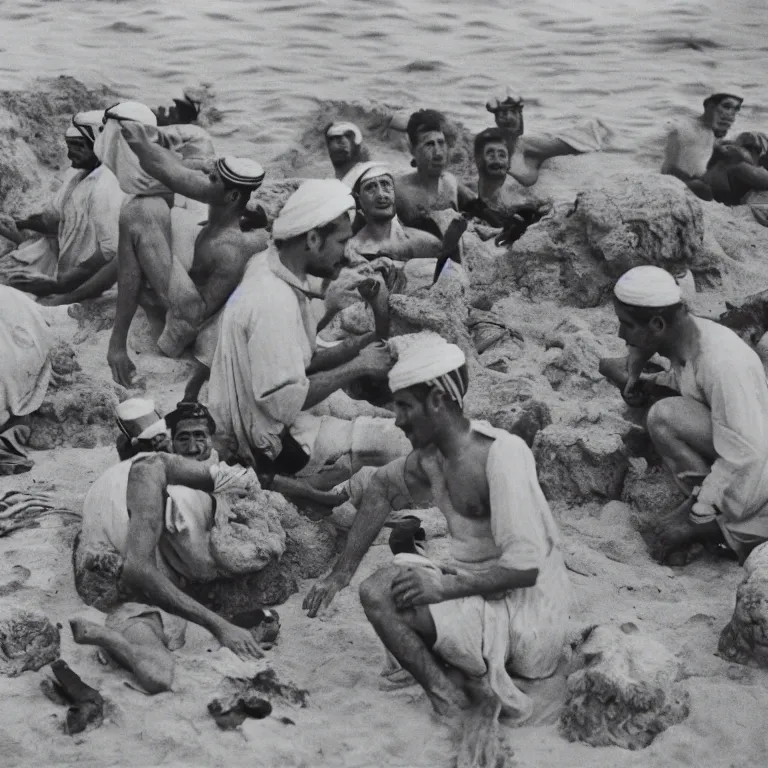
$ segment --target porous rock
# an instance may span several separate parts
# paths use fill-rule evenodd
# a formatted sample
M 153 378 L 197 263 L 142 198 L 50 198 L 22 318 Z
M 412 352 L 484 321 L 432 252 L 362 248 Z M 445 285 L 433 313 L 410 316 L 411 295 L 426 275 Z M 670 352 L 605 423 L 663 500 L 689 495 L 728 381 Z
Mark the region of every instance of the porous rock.
M 554 390 L 559 390 L 566 385 L 565 389 L 584 389 L 591 390 L 594 384 L 600 383 L 604 380 L 599 371 L 599 361 L 605 354 L 605 350 L 599 340 L 589 330 L 569 334 L 565 337 L 563 347 L 559 355 L 544 367 L 543 372 Z
M 642 533 L 647 533 L 655 527 L 663 516 L 676 508 L 684 499 L 683 493 L 674 483 L 667 472 L 661 466 L 649 468 L 648 463 L 643 459 L 630 459 L 630 463 L 621 494 L 621 499 L 633 508 L 632 522 L 634 528 Z
M 567 678 L 568 698 L 560 719 L 561 731 L 571 741 L 582 741 L 593 746 L 617 746 L 632 750 L 645 748 L 664 730 L 683 721 L 690 712 L 689 693 L 678 684 L 679 665 L 677 659 L 658 641 L 639 632 L 633 623 L 619 627 L 599 626 L 591 629 L 575 652 L 571 668 L 577 667 Z
M 719 654 L 729 661 L 747 665 L 768 668 L 768 543 L 757 546 L 744 563 L 745 578 L 737 589 L 735 610 L 730 620 L 721 633 L 718 645 Z
M 60 652 L 60 639 L 59 630 L 43 615 L 35 612 L 13 609 L 3 605 L 0 609 L 0 674 L 10 677 L 15 677 L 28 670 L 36 671 L 59 658 Z
M 580 503 L 598 500 L 619 499 L 628 464 L 626 450 L 620 435 L 597 428 L 575 428 L 558 426 L 553 424 L 538 432 L 533 447 L 540 484 L 548 499 Z
M 549 426 L 553 422 L 549 406 L 543 401 L 532 399 L 523 403 L 498 410 L 489 416 L 488 420 L 492 426 L 505 430 L 522 438 L 530 448 L 533 444 L 535 438 L 539 431 Z

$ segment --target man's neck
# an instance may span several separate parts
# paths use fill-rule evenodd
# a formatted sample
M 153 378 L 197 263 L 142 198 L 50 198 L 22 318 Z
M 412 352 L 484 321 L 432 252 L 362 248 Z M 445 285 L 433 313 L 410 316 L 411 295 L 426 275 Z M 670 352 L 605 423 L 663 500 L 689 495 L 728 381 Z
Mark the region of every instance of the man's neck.
M 379 241 L 388 240 L 391 236 L 393 218 L 387 219 L 368 219 L 364 228 L 364 234 L 372 240 Z
M 678 322 L 679 328 L 678 328 L 673 341 L 668 348 L 659 351 L 662 356 L 666 357 L 672 362 L 682 367 L 695 356 L 699 347 L 699 330 L 694 319 L 693 315 L 688 314 Z
M 355 159 L 351 159 L 347 162 L 339 165 L 334 164 L 334 170 L 336 179 L 340 180 L 359 162 Z
M 430 174 L 427 170 L 417 168 L 415 172 L 418 183 L 423 188 L 433 191 L 437 191 L 443 172 L 437 175 Z
M 208 209 L 208 226 L 218 229 L 223 229 L 235 226 L 239 229 L 239 220 L 243 212 L 241 209 L 233 207 L 229 205 L 217 206 L 209 204 Z
M 303 283 L 307 280 L 306 263 L 306 251 L 303 242 L 301 245 L 279 248 L 278 251 L 279 257 L 282 264 L 287 269 Z
M 471 441 L 471 426 L 470 422 L 462 413 L 451 418 L 446 424 L 444 428 L 435 438 L 435 444 L 439 451 L 446 459 L 450 460 L 459 457 L 466 449 Z
M 481 198 L 492 196 L 496 194 L 504 185 L 506 181 L 506 176 L 501 178 L 491 177 L 481 173 L 478 178 L 478 196 Z

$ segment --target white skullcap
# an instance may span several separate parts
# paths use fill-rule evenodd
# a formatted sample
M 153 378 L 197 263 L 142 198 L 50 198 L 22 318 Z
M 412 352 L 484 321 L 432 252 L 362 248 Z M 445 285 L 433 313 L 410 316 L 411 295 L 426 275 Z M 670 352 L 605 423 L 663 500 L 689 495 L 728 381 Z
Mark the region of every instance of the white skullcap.
M 655 266 L 646 265 L 633 268 L 621 276 L 614 287 L 614 295 L 622 303 L 633 306 L 652 308 L 659 308 L 674 305 L 682 301 L 682 292 L 674 277 L 667 271 Z
M 128 438 L 151 439 L 167 430 L 166 422 L 158 413 L 152 400 L 140 398 L 132 398 L 119 404 L 116 409 L 116 414 L 119 427 Z
M 362 142 L 363 137 L 361 131 L 354 123 L 348 122 L 338 122 L 336 123 L 332 123 L 326 130 L 326 139 L 333 137 L 343 136 L 348 134 L 352 134 L 354 143 L 359 146 Z
M 422 383 L 436 386 L 461 405 L 466 389 L 466 384 L 461 382 L 458 377 L 448 377 L 466 363 L 465 355 L 459 347 L 449 343 L 436 334 L 428 334 L 409 345 L 398 347 L 398 360 L 388 374 L 389 388 L 393 393 Z
M 336 179 L 311 179 L 304 182 L 288 199 L 273 223 L 272 233 L 274 240 L 286 240 L 309 232 L 333 221 L 343 214 L 355 208 L 355 202 L 348 187 Z
M 255 189 L 260 188 L 265 176 L 265 171 L 259 163 L 250 160 L 237 158 L 232 156 L 227 156 L 216 161 L 216 167 L 221 178 L 233 185 L 248 187 Z
M 709 94 L 706 98 L 705 101 L 712 98 L 729 96 L 737 99 L 742 102 L 744 101 L 744 93 L 740 87 L 730 84 L 719 84 L 710 88 Z
M 117 104 L 105 110 L 104 114 L 105 120 L 111 118 L 119 120 L 129 120 L 152 126 L 157 126 L 157 120 L 156 116 L 149 107 L 138 102 L 126 101 Z
M 394 178 L 391 169 L 385 164 L 379 161 L 369 161 L 357 164 L 342 178 L 342 182 L 354 191 L 363 181 L 385 175 L 388 175 Z
M 501 106 L 523 106 L 524 102 L 523 97 L 509 86 L 507 86 L 505 92 L 501 94 L 495 95 L 486 103 L 486 110 L 494 114 Z
M 71 125 L 67 129 L 65 136 L 68 138 L 84 138 L 92 143 L 94 143 L 103 123 L 104 114 L 104 110 L 93 110 L 78 113 L 72 117 Z

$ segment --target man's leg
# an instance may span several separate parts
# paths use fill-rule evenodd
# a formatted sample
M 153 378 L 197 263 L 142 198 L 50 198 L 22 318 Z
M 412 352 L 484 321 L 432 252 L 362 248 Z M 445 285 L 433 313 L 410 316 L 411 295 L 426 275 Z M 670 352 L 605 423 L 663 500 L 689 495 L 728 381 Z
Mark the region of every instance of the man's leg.
M 145 278 L 161 297 L 165 295 L 171 271 L 171 236 L 170 209 L 164 199 L 159 197 L 137 197 L 124 204 L 120 214 L 118 254 L 118 291 L 114 326 L 110 340 L 107 358 L 115 381 L 129 387 L 137 369 L 127 354 L 127 339 L 131 323 L 138 307 L 142 282 Z
M 438 713 L 448 715 L 470 708 L 471 702 L 462 688 L 448 675 L 431 650 L 437 638 L 434 622 L 427 606 L 420 606 L 403 611 L 396 609 L 391 592 L 392 579 L 400 570 L 396 567 L 388 567 L 379 570 L 360 585 L 360 599 L 367 617 L 383 644 L 424 689 Z
M 152 616 L 141 616 L 127 621 L 122 631 L 104 627 L 84 619 L 71 619 L 70 624 L 75 642 L 79 644 L 94 645 L 105 649 L 122 666 L 133 673 L 144 689 L 153 694 L 169 690 L 173 682 L 174 668 L 174 661 L 162 638 L 162 627 L 159 619 Z
M 197 360 L 195 369 L 192 376 L 186 386 L 183 400 L 189 402 L 197 402 L 199 397 L 200 392 L 203 386 L 209 378 L 210 374 L 210 367 L 198 361 Z
M 712 419 L 710 410 L 702 404 L 688 397 L 675 397 L 658 401 L 649 410 L 647 418 L 647 428 L 653 444 L 676 483 L 689 496 L 697 482 L 708 474 L 712 463 L 717 457 L 713 443 Z M 692 479 L 686 481 L 686 475 Z

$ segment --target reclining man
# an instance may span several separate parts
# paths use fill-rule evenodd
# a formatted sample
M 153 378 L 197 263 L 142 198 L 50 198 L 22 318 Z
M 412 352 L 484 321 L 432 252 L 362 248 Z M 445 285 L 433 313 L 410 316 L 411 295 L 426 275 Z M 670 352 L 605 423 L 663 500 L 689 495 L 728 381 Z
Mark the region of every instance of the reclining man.
M 94 582 L 99 581 L 101 596 L 95 607 L 110 611 L 104 627 L 81 618 L 70 621 L 75 642 L 101 646 L 133 674 L 150 694 L 170 689 L 175 665 L 171 653 L 183 645 L 187 619 L 207 629 L 224 645 L 242 657 L 259 658 L 262 654 L 254 634 L 223 619 L 181 591 L 184 582 L 206 582 L 228 573 L 226 559 L 216 544 L 217 533 L 226 526 L 225 500 L 211 495 L 232 488 L 259 489 L 253 471 L 214 462 L 211 452 L 215 424 L 204 406 L 189 403 L 169 414 L 173 447 L 184 452 L 178 456 L 170 454 L 165 421 L 156 413 L 153 402 L 136 398 L 120 404 L 117 415 L 123 438 L 118 443 L 122 461 L 107 470 L 95 481 L 85 498 L 81 531 L 76 539 L 73 561 L 78 593 L 92 599 Z M 273 639 L 277 628 L 268 611 L 262 628 L 262 639 Z
M 230 157 L 218 159 L 207 175 L 187 167 L 173 152 L 156 143 L 162 137 L 152 125 L 154 116 L 148 108 L 126 110 L 124 104 L 107 111 L 107 123 L 104 153 L 118 156 L 115 164 L 134 162 L 133 178 L 141 178 L 156 193 L 135 196 L 126 203 L 121 214 L 118 262 L 118 293 L 115 322 L 108 350 L 108 360 L 113 376 L 118 383 L 129 386 L 136 370 L 127 353 L 127 337 L 131 322 L 140 302 L 150 310 L 165 311 L 165 325 L 157 344 L 165 354 L 177 358 L 191 342 L 196 342 L 195 354 L 200 364 L 195 379 L 197 392 L 206 378 L 217 340 L 220 311 L 242 277 L 247 262 L 252 255 L 266 247 L 269 238 L 262 230 L 242 232 L 240 221 L 251 195 L 263 183 L 264 171 L 257 163 Z M 191 212 L 175 207 L 170 209 L 164 195 L 157 193 L 158 183 L 165 189 L 208 205 L 208 220 L 201 228 Z
M 273 245 L 249 263 L 244 279 L 225 307 L 209 385 L 209 405 L 221 432 L 221 457 L 255 467 L 263 476 L 318 472 L 340 460 L 345 476 L 366 464 L 382 465 L 407 451 L 407 444 L 390 419 L 360 417 L 354 421 L 311 415 L 305 411 L 361 377 L 384 378 L 392 362 L 386 344 L 374 344 L 377 336 L 373 332 L 325 350 L 316 350 L 316 328 L 309 301 L 317 296 L 311 291 L 306 277 L 335 278 L 344 262 L 344 247 L 352 235 L 349 213 L 356 206 L 348 188 L 338 180 L 308 180 L 286 202 L 273 224 Z M 386 287 L 380 284 L 376 300 L 387 300 Z
M 394 394 L 397 422 L 413 446 L 413 453 L 375 471 L 347 539 L 347 546 L 328 577 L 316 584 L 303 602 L 310 618 L 329 605 L 337 592 L 347 586 L 390 513 L 391 488 L 397 486 L 417 502 L 432 497 L 446 518 L 451 533 L 454 562 L 448 567 L 386 567 L 362 582 L 359 595 L 367 616 L 386 648 L 423 687 L 438 713 L 449 714 L 472 707 L 471 697 L 443 665 L 447 664 L 468 678 L 507 709 L 507 713 L 522 720 L 532 712 L 531 700 L 514 685 L 505 667 L 526 678 L 545 678 L 555 671 L 564 643 L 568 617 L 569 585 L 557 527 L 537 481 L 534 457 L 522 439 L 482 422 L 469 422 L 461 410 L 469 379 L 462 350 L 435 335 L 407 346 L 390 372 L 388 381 Z
M 667 135 L 664 160 L 661 170 L 662 174 L 672 175 L 680 179 L 699 197 L 710 201 L 713 197 L 712 189 L 703 178 L 716 148 L 717 141 L 725 137 L 739 112 L 743 103 L 744 97 L 740 89 L 734 86 L 727 87 L 716 89 L 704 100 L 704 112 L 699 117 L 682 119 L 673 126 Z
M 41 297 L 50 296 L 46 304 L 67 304 L 98 296 L 113 285 L 117 277 L 118 222 L 125 196 L 112 172 L 102 164 L 94 152 L 94 144 L 102 123 L 103 109 L 75 114 L 65 134 L 68 158 L 72 165 L 53 201 L 50 210 L 14 222 L 12 226 L 0 226 L 0 233 L 19 244 L 19 248 L 9 256 L 19 264 L 19 270 L 9 274 L 9 285 Z M 33 230 L 49 236 L 38 240 L 22 241 L 21 229 Z
M 614 306 L 619 322 L 619 336 L 629 345 L 627 358 L 601 360 L 599 371 L 622 391 L 622 396 L 631 407 L 649 406 L 647 428 L 654 445 L 670 474 L 688 499 L 658 525 L 656 559 L 683 565 L 691 543 L 727 542 L 742 562 L 756 545 L 768 539 L 768 388 L 764 368 L 757 354 L 731 330 L 715 322 L 691 315 L 683 302 L 679 286 L 670 274 L 656 266 L 642 266 L 631 269 L 620 278 L 614 289 Z M 670 360 L 671 371 L 648 376 L 642 373 L 646 363 L 657 353 Z

